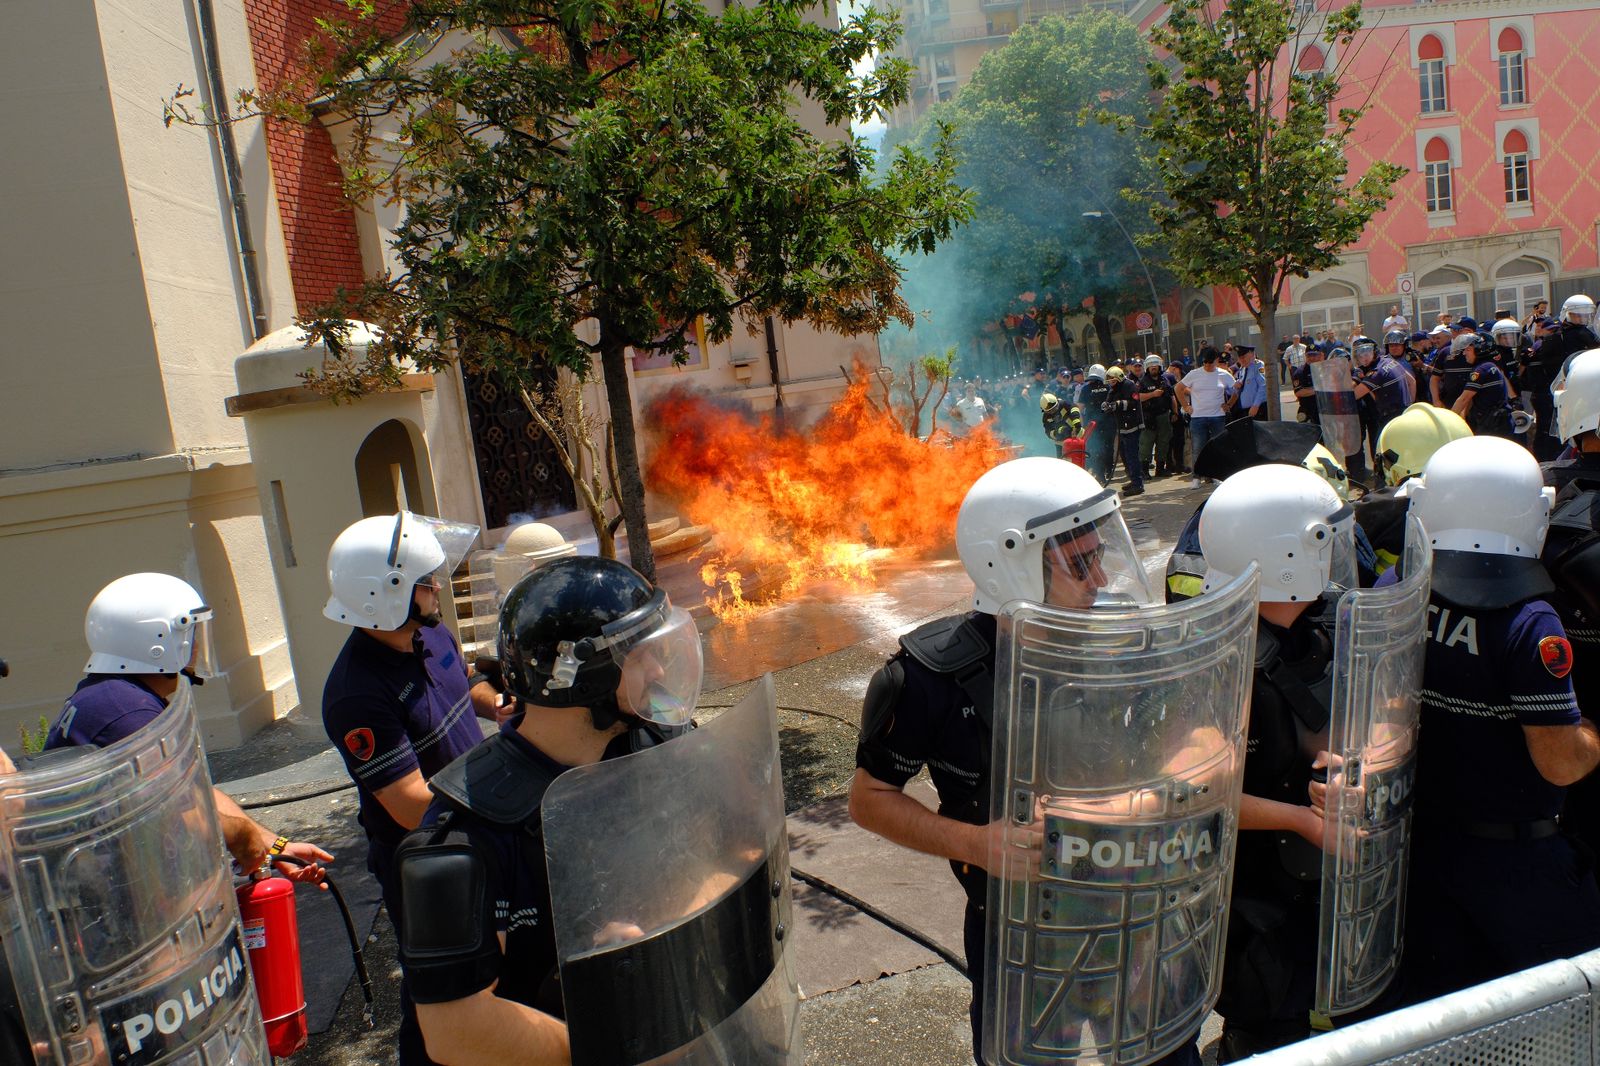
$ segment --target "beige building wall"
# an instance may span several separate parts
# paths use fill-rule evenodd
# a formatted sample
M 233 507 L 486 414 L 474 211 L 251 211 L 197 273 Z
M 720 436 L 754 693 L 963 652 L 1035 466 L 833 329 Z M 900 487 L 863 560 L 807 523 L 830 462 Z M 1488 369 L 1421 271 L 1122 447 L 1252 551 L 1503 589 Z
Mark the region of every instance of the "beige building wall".
M 9 589 L 30 608 L 0 617 L 0 654 L 12 663 L 13 677 L 0 685 L 0 745 L 16 750 L 16 726 L 55 714 L 85 663 L 83 612 L 99 587 L 125 573 L 146 569 L 171 572 L 196 584 L 218 613 L 218 653 L 227 675 L 197 691 L 202 728 L 211 744 L 233 744 L 297 703 L 243 430 L 222 409 L 233 390 L 233 360 L 249 342 L 250 332 L 218 146 L 208 131 L 162 125 L 162 101 L 177 85 L 204 86 L 192 6 L 182 0 L 54 0 L 10 6 L 0 52 L 0 183 L 8 195 L 0 226 L 0 311 L 8 325 L 8 388 L 0 396 L 0 549 Z M 235 129 L 270 325 L 286 324 L 294 311 L 259 123 L 242 123 Z M 241 3 L 216 4 L 221 65 L 230 90 L 252 76 Z

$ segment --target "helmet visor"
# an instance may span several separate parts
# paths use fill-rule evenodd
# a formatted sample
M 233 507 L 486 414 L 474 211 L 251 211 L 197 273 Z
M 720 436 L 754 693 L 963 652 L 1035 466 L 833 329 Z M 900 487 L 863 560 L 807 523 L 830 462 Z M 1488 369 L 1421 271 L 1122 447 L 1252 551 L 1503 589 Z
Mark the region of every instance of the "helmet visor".
M 611 653 L 621 667 L 621 678 L 617 692 L 618 703 L 624 710 L 648 721 L 671 727 L 686 725 L 693 715 L 703 680 L 703 651 L 698 631 L 690 614 L 681 608 L 671 608 L 662 623 L 637 638 L 611 645 Z
M 387 564 L 406 573 L 434 574 L 437 587 L 447 587 L 453 574 L 477 540 L 480 526 L 403 511 L 397 515 Z M 436 544 L 439 552 L 432 550 Z
M 201 607 L 192 612 L 193 624 L 188 635 L 191 649 L 185 672 L 195 677 L 206 679 L 219 676 L 219 672 L 213 639 L 213 620 L 211 608 Z
M 1355 522 L 1353 508 L 1348 503 L 1327 519 L 1327 544 L 1319 549 L 1319 554 L 1328 560 L 1328 584 L 1342 591 L 1358 587 L 1357 553 L 1355 539 Z
M 1043 547 L 1043 583 L 1045 603 L 1051 606 L 1082 609 L 1099 604 L 1154 603 L 1151 585 L 1119 509 L 1088 525 L 1062 532 L 1047 539 Z

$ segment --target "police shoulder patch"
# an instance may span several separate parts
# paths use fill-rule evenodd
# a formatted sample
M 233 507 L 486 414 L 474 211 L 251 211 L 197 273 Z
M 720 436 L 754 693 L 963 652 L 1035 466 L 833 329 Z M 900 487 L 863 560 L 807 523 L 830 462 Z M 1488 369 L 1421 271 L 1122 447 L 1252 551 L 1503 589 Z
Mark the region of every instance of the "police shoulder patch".
M 1570 644 L 1564 636 L 1550 635 L 1540 640 L 1538 647 L 1542 664 L 1549 674 L 1558 679 L 1567 677 L 1572 668 L 1573 658 Z
M 375 738 L 371 729 L 363 727 L 349 731 L 345 734 L 344 741 L 351 754 L 361 762 L 365 762 L 371 759 L 375 753 Z

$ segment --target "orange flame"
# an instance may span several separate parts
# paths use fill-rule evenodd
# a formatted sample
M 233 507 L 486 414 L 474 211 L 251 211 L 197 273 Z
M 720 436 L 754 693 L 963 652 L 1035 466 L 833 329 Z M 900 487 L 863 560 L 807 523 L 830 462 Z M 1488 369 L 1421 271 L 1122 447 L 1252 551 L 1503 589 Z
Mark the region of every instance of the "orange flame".
M 701 570 L 702 582 L 714 592 L 710 607 L 720 619 L 740 618 L 757 609 L 750 603 L 755 585 L 783 597 L 819 576 L 870 584 L 874 563 L 896 548 L 922 554 L 952 543 L 959 504 L 976 478 L 1007 457 L 1006 447 L 983 426 L 958 439 L 941 430 L 927 443 L 912 437 L 868 397 L 869 380 L 859 372 L 844 395 L 815 425 L 800 431 L 780 429 L 771 414 L 757 415 L 680 387 L 664 394 L 648 406 L 645 420 L 656 432 L 657 445 L 646 466 L 645 479 L 650 489 L 673 502 L 686 521 L 715 530 L 714 554 Z

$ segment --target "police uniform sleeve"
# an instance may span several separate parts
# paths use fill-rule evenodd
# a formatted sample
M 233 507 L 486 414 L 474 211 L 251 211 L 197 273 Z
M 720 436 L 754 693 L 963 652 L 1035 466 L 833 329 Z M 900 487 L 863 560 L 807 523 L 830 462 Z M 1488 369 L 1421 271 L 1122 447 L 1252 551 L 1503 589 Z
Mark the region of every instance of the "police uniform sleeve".
M 1570 676 L 1573 663 L 1572 649 L 1561 621 L 1549 604 L 1534 600 L 1520 609 L 1507 634 L 1502 667 L 1511 705 L 1520 724 L 1534 726 L 1571 725 L 1579 722 L 1580 714 Z
M 1492 379 L 1493 375 L 1489 373 L 1487 367 L 1479 366 L 1469 376 L 1464 388 L 1470 391 L 1479 391 L 1493 384 Z
M 406 776 L 419 765 L 399 709 L 388 700 L 376 697 L 350 696 L 324 708 L 325 731 L 343 759 L 351 778 L 370 793 Z
M 400 911 L 397 934 L 400 962 L 415 1003 L 441 1003 L 459 1000 L 491 987 L 499 978 L 503 957 L 498 935 L 505 907 L 498 902 L 505 898 L 500 869 L 493 852 L 471 834 L 449 826 L 415 830 L 401 845 L 396 858 Z
M 879 781 L 901 788 L 921 770 L 928 757 L 930 738 L 923 711 L 912 692 L 908 698 L 907 672 L 905 663 L 898 655 L 872 676 L 863 705 L 862 724 L 856 759 L 857 766 Z

